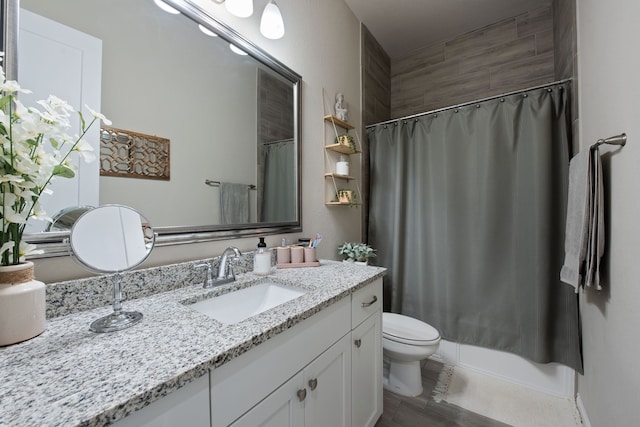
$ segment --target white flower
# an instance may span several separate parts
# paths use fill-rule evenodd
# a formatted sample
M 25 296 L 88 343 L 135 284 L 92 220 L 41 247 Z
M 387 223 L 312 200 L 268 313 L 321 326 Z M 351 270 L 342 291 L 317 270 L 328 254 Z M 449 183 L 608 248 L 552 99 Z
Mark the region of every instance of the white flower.
M 92 109 L 87 105 L 85 105 L 85 109 L 86 107 L 91 113 L 94 119 L 98 119 L 102 121 L 104 124 L 108 126 L 112 124 L 113 123 L 102 114 L 97 112 Z
M 0 235 L 0 261 L 2 265 L 15 264 L 23 260 L 27 255 L 37 253 L 33 245 L 29 245 L 22 241 L 22 235 L 28 218 L 51 221 L 39 202 L 41 195 L 52 193 L 47 187 L 57 177 L 74 177 L 77 166 L 69 155 L 76 151 L 83 161 L 92 161 L 95 157 L 92 146 L 81 138 L 98 118 L 107 124 L 112 124 L 105 116 L 90 109 L 94 119 L 87 127 L 80 111 L 81 127 L 81 135 L 72 137 L 66 132 L 70 125 L 70 118 L 74 110 L 69 104 L 53 95 L 37 103 L 43 111 L 23 105 L 15 96 L 19 93 L 31 93 L 14 81 L 7 81 L 0 67 L 0 204 L 0 221 L 2 228 Z
M 20 262 L 24 262 L 26 260 L 26 256 L 31 255 L 39 254 L 43 254 L 45 252 L 42 250 L 38 250 L 36 249 L 36 245 L 25 243 L 27 242 L 20 242 L 19 249 L 19 256 Z
M 88 163 L 96 159 L 94 152 L 94 148 L 85 140 L 80 140 L 78 144 L 75 146 L 74 151 L 78 152 L 78 153 L 83 160 Z
M 5 92 L 8 94 L 23 93 L 27 94 L 32 93 L 30 90 L 24 89 L 21 88 L 17 81 L 9 80 L 4 80 L 3 78 L 3 82 L 0 85 L 0 90 Z

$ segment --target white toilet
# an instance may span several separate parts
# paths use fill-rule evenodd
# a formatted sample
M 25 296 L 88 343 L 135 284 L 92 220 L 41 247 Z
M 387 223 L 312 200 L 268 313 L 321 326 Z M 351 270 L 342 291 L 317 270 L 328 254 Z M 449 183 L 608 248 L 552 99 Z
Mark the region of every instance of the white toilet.
M 383 384 L 385 388 L 395 393 L 407 396 L 419 396 L 423 390 L 421 378 L 420 361 L 428 357 L 437 351 L 441 337 L 438 331 L 430 325 L 417 319 L 398 314 L 384 312 L 383 317 L 383 341 L 384 375 Z

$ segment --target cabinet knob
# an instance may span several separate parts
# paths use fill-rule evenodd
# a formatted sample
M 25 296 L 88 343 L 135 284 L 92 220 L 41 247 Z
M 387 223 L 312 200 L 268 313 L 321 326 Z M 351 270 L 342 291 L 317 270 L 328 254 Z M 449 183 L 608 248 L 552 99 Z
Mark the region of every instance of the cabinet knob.
M 318 382 L 317 378 L 315 378 L 308 381 L 308 384 L 311 390 L 312 391 L 316 389 Z
M 370 306 L 377 302 L 377 296 L 374 295 L 370 302 L 366 302 L 361 304 L 363 308 L 369 307 Z
M 304 388 L 297 391 L 297 396 L 300 402 L 304 401 L 306 398 L 307 393 L 306 388 Z
M 358 348 L 360 348 L 362 343 L 362 340 L 360 339 L 356 339 L 354 342 L 355 346 Z

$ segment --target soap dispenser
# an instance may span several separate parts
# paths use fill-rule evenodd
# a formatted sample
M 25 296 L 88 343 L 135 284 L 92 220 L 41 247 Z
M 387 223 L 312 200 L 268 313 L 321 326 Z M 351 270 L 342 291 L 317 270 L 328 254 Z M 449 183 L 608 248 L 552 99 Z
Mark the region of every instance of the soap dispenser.
M 259 237 L 260 241 L 257 245 L 256 250 L 254 256 L 254 267 L 253 272 L 258 275 L 269 275 L 271 268 L 271 256 L 270 252 L 266 249 L 267 246 L 264 240 L 264 237 Z

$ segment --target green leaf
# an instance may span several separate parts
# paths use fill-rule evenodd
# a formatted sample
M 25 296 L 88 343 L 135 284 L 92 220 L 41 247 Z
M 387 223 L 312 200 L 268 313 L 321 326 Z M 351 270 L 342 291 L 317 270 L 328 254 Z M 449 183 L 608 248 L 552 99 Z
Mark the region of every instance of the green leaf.
M 2 109 L 12 100 L 12 96 L 8 95 L 7 95 L 0 98 L 0 109 Z
M 78 114 L 81 121 L 81 128 L 83 132 L 86 128 L 86 123 L 82 113 L 79 111 L 78 110 Z
M 62 165 L 58 165 L 54 167 L 53 175 L 62 177 L 67 178 L 72 178 L 75 176 L 75 172 L 71 169 L 66 166 Z
M 50 142 L 51 146 L 55 149 L 58 149 L 59 145 L 58 141 L 56 139 L 52 138 L 50 138 Z

